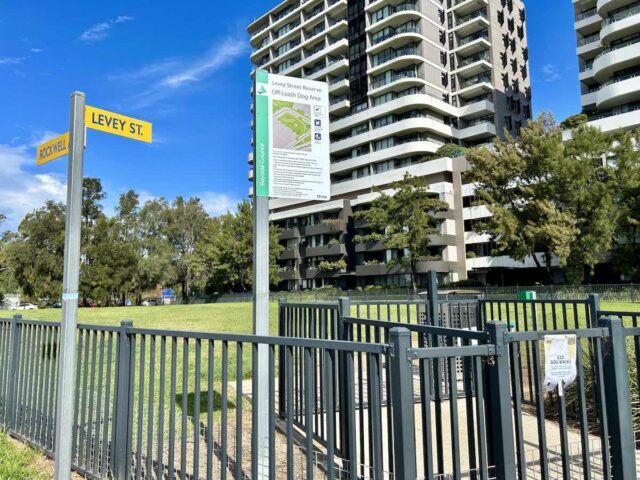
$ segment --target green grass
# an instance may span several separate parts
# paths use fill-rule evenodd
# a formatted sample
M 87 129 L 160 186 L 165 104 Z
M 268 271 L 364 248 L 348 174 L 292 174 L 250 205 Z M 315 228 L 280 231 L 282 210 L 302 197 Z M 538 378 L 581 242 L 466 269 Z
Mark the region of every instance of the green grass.
M 52 476 L 48 470 L 47 462 L 42 454 L 24 445 L 10 439 L 5 433 L 0 433 L 0 480 L 42 480 L 51 478 Z
M 104 325 L 119 325 L 122 320 L 132 320 L 135 328 L 142 328 L 206 332 L 252 333 L 252 303 L 221 303 L 219 304 L 180 305 L 142 307 L 79 308 L 78 313 L 78 322 L 83 324 Z M 20 312 L 25 319 L 36 320 L 59 321 L 61 317 L 61 309 L 40 309 L 42 310 Z M 277 335 L 277 303 L 273 301 L 270 305 L 270 334 Z
M 278 121 L 291 130 L 295 133 L 297 138 L 299 138 L 310 130 L 310 125 L 302 120 L 289 113 L 287 113 L 278 118 Z

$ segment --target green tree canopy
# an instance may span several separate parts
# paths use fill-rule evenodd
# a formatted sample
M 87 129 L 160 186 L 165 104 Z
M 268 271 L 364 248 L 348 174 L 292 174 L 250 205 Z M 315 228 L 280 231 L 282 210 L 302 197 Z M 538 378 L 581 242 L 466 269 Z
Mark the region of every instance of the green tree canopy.
M 387 249 L 398 249 L 407 253 L 397 261 L 410 271 L 413 289 L 417 292 L 417 282 L 416 277 L 417 263 L 429 257 L 430 235 L 437 234 L 436 221 L 433 216 L 448 209 L 448 204 L 434 196 L 428 189 L 424 179 L 406 173 L 403 180 L 396 182 L 392 187 L 394 191 L 394 195 L 389 195 L 383 192 L 373 201 L 369 209 L 357 213 L 355 217 L 365 219 L 373 232 L 379 234 Z

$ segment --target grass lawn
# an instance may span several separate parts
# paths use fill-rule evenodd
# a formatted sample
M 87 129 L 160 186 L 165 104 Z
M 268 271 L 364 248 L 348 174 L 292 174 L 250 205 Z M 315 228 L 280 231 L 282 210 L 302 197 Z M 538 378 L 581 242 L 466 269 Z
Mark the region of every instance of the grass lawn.
M 0 480 L 31 480 L 48 479 L 52 478 L 51 462 L 42 454 L 17 441 L 10 438 L 5 433 L 0 433 Z

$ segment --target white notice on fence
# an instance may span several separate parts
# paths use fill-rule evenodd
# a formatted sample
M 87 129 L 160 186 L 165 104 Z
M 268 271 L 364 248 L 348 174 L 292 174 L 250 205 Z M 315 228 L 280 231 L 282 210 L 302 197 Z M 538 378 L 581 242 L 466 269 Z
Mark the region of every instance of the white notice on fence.
M 564 393 L 564 387 L 573 382 L 577 376 L 576 357 L 576 335 L 546 335 L 544 338 L 545 376 L 544 380 L 546 389 L 552 391 L 558 388 L 558 394 L 562 396 Z

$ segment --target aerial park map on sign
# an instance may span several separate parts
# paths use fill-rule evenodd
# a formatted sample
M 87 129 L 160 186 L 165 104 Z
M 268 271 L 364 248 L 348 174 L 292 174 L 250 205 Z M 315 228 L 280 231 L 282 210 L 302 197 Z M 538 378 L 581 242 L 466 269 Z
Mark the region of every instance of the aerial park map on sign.
M 273 147 L 282 149 L 311 152 L 311 109 L 309 104 L 304 104 L 281 100 L 273 99 Z

